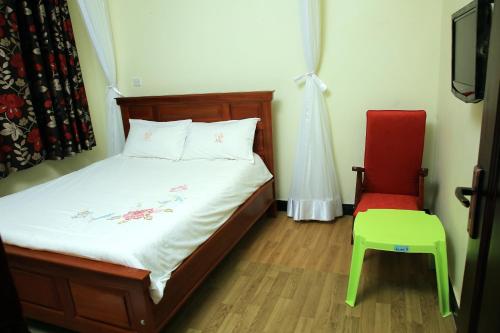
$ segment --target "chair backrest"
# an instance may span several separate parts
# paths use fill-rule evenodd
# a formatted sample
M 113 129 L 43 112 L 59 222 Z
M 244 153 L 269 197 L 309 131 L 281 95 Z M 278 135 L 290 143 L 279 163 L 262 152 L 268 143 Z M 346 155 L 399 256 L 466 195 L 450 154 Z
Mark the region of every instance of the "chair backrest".
M 364 166 L 365 170 L 364 186 L 366 192 L 372 192 L 411 195 L 418 195 L 418 176 L 421 168 L 424 143 L 426 115 L 424 110 L 413 111 L 391 110 L 368 110 L 367 115 L 367 122 Z

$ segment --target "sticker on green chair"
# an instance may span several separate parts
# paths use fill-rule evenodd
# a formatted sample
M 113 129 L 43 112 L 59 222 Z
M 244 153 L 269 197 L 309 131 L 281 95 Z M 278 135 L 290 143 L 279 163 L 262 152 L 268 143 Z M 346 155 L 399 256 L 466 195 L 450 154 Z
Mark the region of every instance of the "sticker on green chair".
M 394 251 L 399 252 L 409 252 L 409 246 L 395 245 L 394 247 Z

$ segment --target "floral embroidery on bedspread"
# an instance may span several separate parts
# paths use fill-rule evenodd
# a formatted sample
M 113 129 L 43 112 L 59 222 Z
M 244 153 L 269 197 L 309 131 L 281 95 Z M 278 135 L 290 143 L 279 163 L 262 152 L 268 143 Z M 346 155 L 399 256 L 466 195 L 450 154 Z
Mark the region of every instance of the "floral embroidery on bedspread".
M 123 214 L 118 215 L 111 213 L 96 217 L 93 217 L 93 212 L 86 210 L 79 212 L 70 218 L 77 219 L 84 219 L 90 217 L 87 221 L 91 222 L 99 220 L 116 221 L 120 224 L 128 222 L 134 220 L 141 220 L 148 221 L 153 220 L 154 214 L 161 213 L 172 213 L 174 209 L 168 208 L 161 207 L 153 208 L 130 210 Z
M 92 212 L 88 210 L 83 210 L 79 212 L 70 218 L 76 219 L 77 218 L 84 218 L 92 214 Z
M 185 184 L 181 185 L 180 185 L 172 187 L 169 192 L 177 192 L 186 191 L 188 190 L 188 186 Z
M 109 218 L 108 219 L 108 220 L 112 220 L 119 219 L 119 223 L 123 223 L 128 222 L 132 220 L 145 220 L 145 221 L 154 219 L 153 218 L 153 214 L 163 212 L 171 213 L 174 210 L 167 208 L 147 208 L 149 209 L 134 210 L 130 211 L 125 214 L 121 216 L 113 216 Z
M 221 131 L 220 133 L 216 133 L 215 136 L 215 142 L 221 144 L 224 142 L 224 135 Z
M 83 219 L 89 222 L 100 220 L 113 221 L 119 224 L 134 221 L 152 221 L 156 215 L 162 213 L 170 213 L 175 212 L 173 208 L 187 199 L 187 198 L 178 194 L 169 193 L 166 200 L 157 201 L 157 207 L 141 208 L 144 206 L 140 201 L 134 208 L 130 209 L 123 213 L 116 213 L 112 212 L 101 215 L 98 215 L 94 212 L 88 209 L 84 209 L 71 216 L 72 219 Z M 187 191 L 188 187 L 185 183 L 171 188 L 169 192 L 180 192 Z

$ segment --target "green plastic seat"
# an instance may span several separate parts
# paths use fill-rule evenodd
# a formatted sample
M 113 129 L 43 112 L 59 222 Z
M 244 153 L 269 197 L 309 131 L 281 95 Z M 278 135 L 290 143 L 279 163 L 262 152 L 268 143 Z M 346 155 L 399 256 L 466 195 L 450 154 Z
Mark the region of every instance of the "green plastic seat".
M 357 215 L 354 225 L 354 243 L 346 301 L 347 305 L 354 306 L 361 273 L 365 250 L 370 249 L 409 253 L 430 253 L 434 255 L 435 261 L 440 312 L 443 317 L 450 316 L 447 257 L 445 231 L 438 217 L 434 215 L 429 215 L 422 211 L 387 209 L 370 209 L 365 212 L 361 212 Z

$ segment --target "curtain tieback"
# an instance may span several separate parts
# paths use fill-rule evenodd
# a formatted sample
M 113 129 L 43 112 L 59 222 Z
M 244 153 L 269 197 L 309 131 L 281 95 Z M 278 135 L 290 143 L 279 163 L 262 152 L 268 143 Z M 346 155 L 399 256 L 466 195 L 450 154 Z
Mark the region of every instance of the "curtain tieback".
M 313 81 L 319 89 L 323 92 L 327 90 L 327 85 L 318 77 L 316 73 L 312 72 L 309 72 L 304 74 L 296 76 L 294 79 L 295 82 L 299 82 L 309 77 L 313 79 Z
M 117 87 L 112 85 L 108 85 L 107 88 L 109 89 L 111 89 L 115 92 L 120 96 L 123 96 L 123 94 L 119 91 Z

